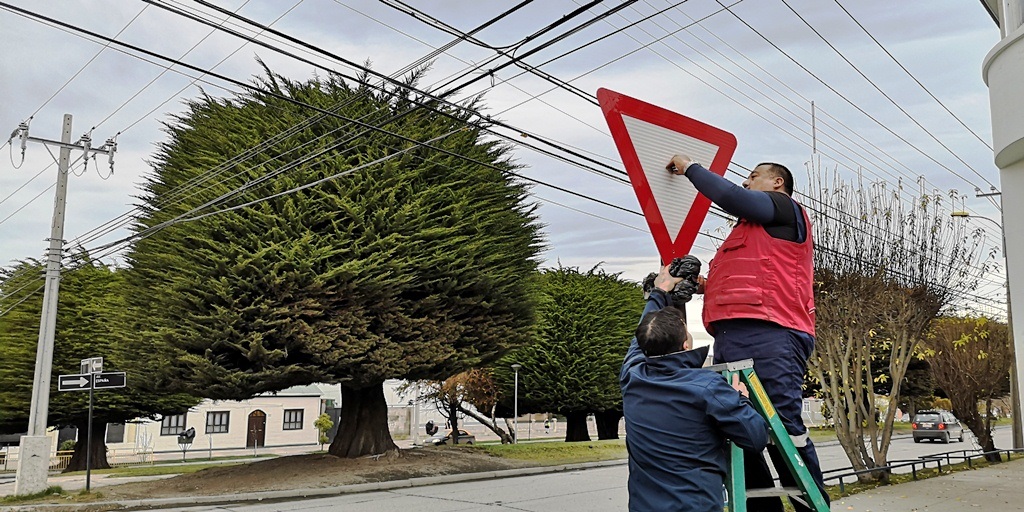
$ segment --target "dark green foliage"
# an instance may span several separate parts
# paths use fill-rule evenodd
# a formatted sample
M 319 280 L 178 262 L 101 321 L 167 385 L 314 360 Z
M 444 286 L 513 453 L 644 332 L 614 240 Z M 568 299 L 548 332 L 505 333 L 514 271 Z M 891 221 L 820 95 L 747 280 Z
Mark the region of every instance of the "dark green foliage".
M 383 128 L 473 159 L 459 158 L 298 106 L 267 94 L 256 93 L 227 100 L 204 97 L 190 104 L 188 112 L 166 128 L 170 138 L 159 146 L 137 230 L 158 226 L 223 195 L 231 198 L 197 214 L 242 204 L 346 171 L 353 172 L 312 187 L 231 211 L 171 225 L 138 242 L 132 257 L 139 300 L 135 306 L 151 314 L 152 334 L 176 347 L 175 369 L 181 381 L 211 399 L 238 399 L 316 381 L 340 382 L 351 391 L 378 386 L 387 378 L 440 379 L 491 361 L 527 340 L 534 310 L 528 291 L 541 236 L 525 186 L 515 180 L 505 147 L 482 139 L 480 130 L 465 123 L 465 115 L 452 111 L 454 118 L 420 108 L 384 124 Z M 258 83 L 269 90 L 375 125 L 412 107 L 406 92 L 381 93 L 331 77 L 298 83 L 270 73 Z M 175 191 L 193 180 L 204 179 L 226 161 L 226 172 L 191 189 L 186 198 Z M 250 155 L 247 151 L 296 125 L 303 127 Z M 403 150 L 408 152 L 362 168 L 358 167 Z
M 81 358 L 104 357 L 104 371 L 123 371 L 127 373 L 127 388 L 97 391 L 94 396 L 94 443 L 103 444 L 105 423 L 121 423 L 139 418 L 155 418 L 164 413 L 179 413 L 198 403 L 198 399 L 183 394 L 169 394 L 157 375 L 164 362 L 153 356 L 155 349 L 134 337 L 125 306 L 124 270 L 113 269 L 78 257 L 63 271 L 60 286 L 48 416 L 48 424 L 55 427 L 78 426 L 81 441 L 87 436 L 88 392 L 57 392 L 57 375 L 80 373 Z M 28 293 L 42 286 L 43 264 L 28 260 L 4 272 L 0 282 L 5 314 L 0 315 L 0 344 L 4 349 L 4 363 L 0 368 L 0 433 L 19 433 L 27 430 L 43 292 L 39 291 L 18 303 Z M 72 465 L 84 454 L 85 443 L 79 442 Z M 104 460 L 94 460 L 94 467 L 106 467 Z
M 503 406 L 511 408 L 513 393 L 513 373 L 509 366 L 515 362 L 523 365 L 519 372 L 519 412 L 556 412 L 573 419 L 590 412 L 621 410 L 622 400 L 618 377 L 629 341 L 636 327 L 643 305 L 641 289 L 638 284 L 621 279 L 618 274 L 609 274 L 596 267 L 584 273 L 573 267 L 561 267 L 542 271 L 537 313 L 537 342 L 506 355 L 495 368 L 495 374 L 504 392 Z

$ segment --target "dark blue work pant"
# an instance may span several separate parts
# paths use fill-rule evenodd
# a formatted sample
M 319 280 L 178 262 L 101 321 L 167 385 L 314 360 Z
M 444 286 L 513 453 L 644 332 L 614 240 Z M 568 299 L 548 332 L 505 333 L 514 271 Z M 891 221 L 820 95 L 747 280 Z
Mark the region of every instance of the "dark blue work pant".
M 802 387 L 807 361 L 814 347 L 814 338 L 810 334 L 782 327 L 768 321 L 740 319 L 714 322 L 714 363 L 721 363 L 753 359 L 755 371 L 787 431 L 794 436 L 805 435 L 807 431 L 802 419 Z M 768 465 L 760 453 L 747 451 L 744 456 L 747 488 L 772 487 L 774 483 Z M 808 437 L 806 446 L 797 448 L 826 501 L 830 500 L 824 487 L 820 464 L 812 442 Z M 783 486 L 795 486 L 795 482 L 777 448 L 773 445 L 767 447 Z M 782 502 L 777 498 L 756 498 L 747 501 L 749 512 L 770 511 L 783 511 Z M 794 502 L 797 511 L 811 510 Z

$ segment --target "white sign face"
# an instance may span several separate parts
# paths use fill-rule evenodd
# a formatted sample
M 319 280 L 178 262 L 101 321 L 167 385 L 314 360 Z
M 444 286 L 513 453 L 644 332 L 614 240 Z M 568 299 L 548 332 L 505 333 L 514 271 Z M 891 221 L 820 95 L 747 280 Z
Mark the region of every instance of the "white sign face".
M 665 166 L 675 154 L 684 154 L 705 165 L 709 165 L 719 151 L 718 146 L 682 133 L 653 124 L 624 114 L 622 120 L 627 130 L 658 209 L 661 215 L 671 241 L 674 244 L 699 193 L 685 177 L 674 175 L 666 171 Z
M 720 176 L 724 175 L 736 146 L 736 139 L 732 134 L 685 116 L 606 89 L 599 89 L 597 95 L 613 138 L 661 257 L 662 264 L 668 264 L 675 258 L 688 254 L 711 205 L 710 199 L 698 193 L 686 177 L 672 174 L 666 168 L 674 154 L 684 154 L 701 163 L 704 167 Z

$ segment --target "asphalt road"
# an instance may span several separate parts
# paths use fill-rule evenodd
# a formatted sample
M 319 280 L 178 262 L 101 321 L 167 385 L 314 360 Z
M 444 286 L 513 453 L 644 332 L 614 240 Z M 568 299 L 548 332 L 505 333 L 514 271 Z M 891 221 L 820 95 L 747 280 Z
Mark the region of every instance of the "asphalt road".
M 189 507 L 174 509 L 193 512 L 226 511 L 263 512 L 278 511 L 320 511 L 373 512 L 396 511 L 406 512 L 509 511 L 549 512 L 554 511 L 586 510 L 596 512 L 625 510 L 627 506 L 627 467 L 623 465 L 610 467 L 569 472 L 470 482 L 357 494 L 326 498 L 268 503 Z M 901 436 L 894 439 L 889 451 L 890 460 L 909 459 L 924 455 L 975 448 L 971 441 L 947 444 L 926 442 L 915 444 L 910 436 Z M 819 447 L 819 457 L 825 470 L 849 468 L 849 462 L 838 443 L 830 443 Z M 996 446 L 1007 447 L 1011 444 L 1009 427 L 996 430 Z

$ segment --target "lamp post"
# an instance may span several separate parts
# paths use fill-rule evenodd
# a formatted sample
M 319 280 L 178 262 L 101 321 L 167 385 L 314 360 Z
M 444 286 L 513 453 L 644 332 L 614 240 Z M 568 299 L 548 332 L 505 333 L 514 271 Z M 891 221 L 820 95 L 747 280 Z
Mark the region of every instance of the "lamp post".
M 1024 448 L 1024 418 L 1022 418 L 1022 407 L 1018 382 L 1018 371 L 1016 357 L 1016 350 L 1013 337 L 1013 326 L 1010 302 L 1010 292 L 1008 281 L 1006 286 L 1007 300 L 1007 317 L 1008 331 L 1012 362 L 1010 373 L 1011 400 L 1013 404 L 1012 429 L 1012 448 L 1017 449 Z M 965 211 L 952 211 L 951 217 L 980 219 L 990 222 L 1000 230 L 1004 257 L 1005 259 L 1005 233 L 1001 224 L 993 219 L 983 216 L 973 215 Z
M 519 437 L 518 432 L 518 371 L 523 366 L 517 363 L 510 366 L 515 371 L 514 382 L 514 434 L 513 443 L 518 444 Z
M 412 430 L 413 443 L 414 447 L 419 445 L 419 432 L 418 428 L 419 424 L 419 385 L 417 381 L 414 385 L 414 397 L 411 404 L 413 408 L 412 414 L 413 418 L 411 432 Z

